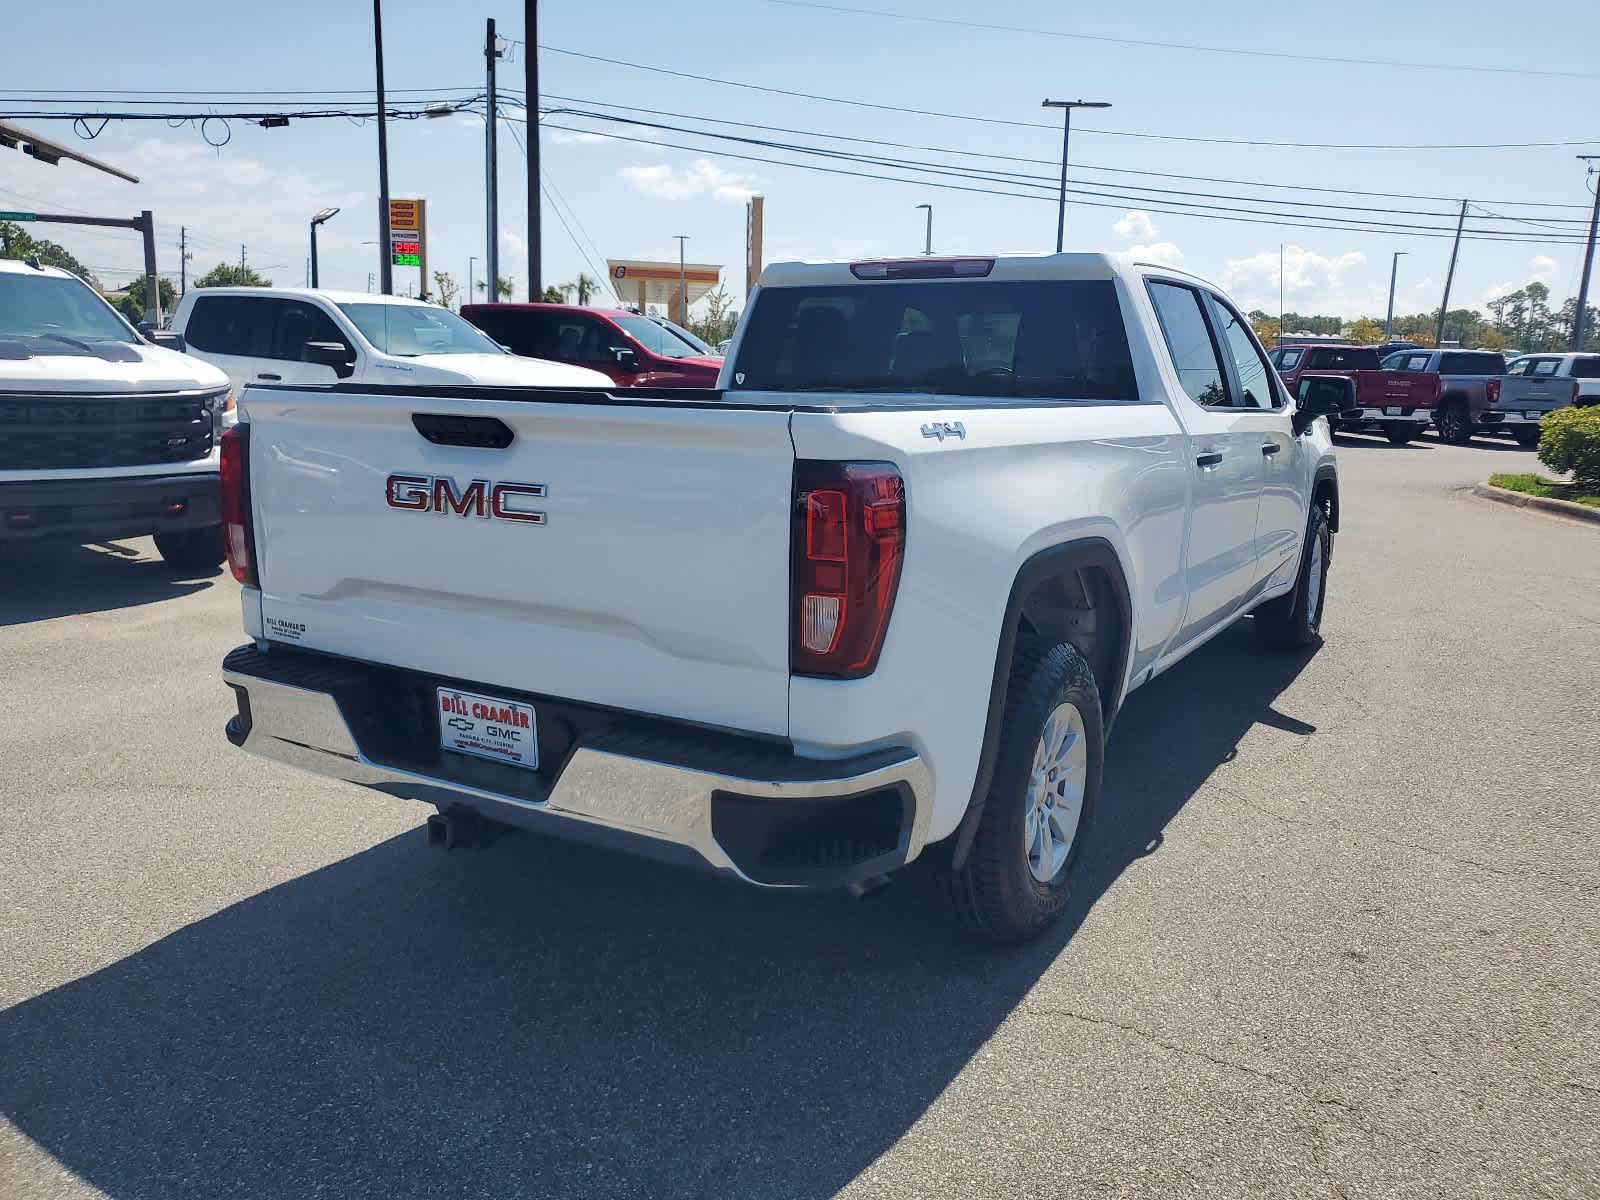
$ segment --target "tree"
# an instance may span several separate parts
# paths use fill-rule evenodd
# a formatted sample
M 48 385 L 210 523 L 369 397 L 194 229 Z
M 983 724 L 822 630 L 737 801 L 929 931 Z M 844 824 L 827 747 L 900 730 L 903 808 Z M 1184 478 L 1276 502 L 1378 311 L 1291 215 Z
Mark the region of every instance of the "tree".
M 586 274 L 580 272 L 574 284 L 578 305 L 588 305 L 597 293 L 599 289 L 599 282 Z
M 499 277 L 497 281 L 497 294 L 500 299 L 510 299 L 514 292 L 514 278 Z M 476 290 L 487 293 L 487 281 L 480 280 L 476 282 Z
M 714 347 L 719 343 L 731 336 L 736 319 L 732 311 L 732 299 L 725 286 L 720 286 L 705 296 L 706 312 L 701 319 L 688 321 L 687 326 L 695 335 Z
M 1506 349 L 1508 344 L 1506 338 L 1493 325 L 1485 324 L 1480 330 L 1474 348 L 1502 352 Z
M 145 295 L 145 277 L 139 276 L 127 285 L 126 294 L 114 302 L 114 306 L 133 324 L 137 325 L 146 318 Z M 168 318 L 173 314 L 177 301 L 177 290 L 172 280 L 161 276 L 158 280 L 158 294 L 161 312 Z
M 1264 348 L 1271 350 L 1277 345 L 1280 333 L 1278 319 L 1253 312 L 1249 317 L 1252 328 Z
M 555 285 L 548 285 L 544 288 L 541 299 L 546 303 L 563 304 L 567 301 L 566 289 Z
M 194 286 L 198 288 L 215 287 L 271 287 L 272 283 L 249 267 L 219 262 L 215 267 L 195 281 Z
M 92 285 L 97 285 L 97 281 L 91 271 L 60 245 L 47 240 L 35 238 L 15 222 L 0 222 L 0 257 L 19 260 L 34 258 L 42 265 L 57 267 L 76 275 Z
M 1370 317 L 1364 317 L 1354 322 L 1350 327 L 1347 335 L 1353 343 L 1365 345 L 1376 345 L 1384 340 L 1384 332 L 1382 324 Z
M 459 300 L 460 288 L 449 273 L 437 270 L 433 274 L 435 285 L 435 292 L 438 302 L 443 306 L 454 311 L 459 307 Z

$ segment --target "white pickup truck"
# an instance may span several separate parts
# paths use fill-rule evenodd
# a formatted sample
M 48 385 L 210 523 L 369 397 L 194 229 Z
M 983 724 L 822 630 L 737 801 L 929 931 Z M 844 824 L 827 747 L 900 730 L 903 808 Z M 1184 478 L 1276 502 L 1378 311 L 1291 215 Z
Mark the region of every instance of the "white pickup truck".
M 1308 380 L 1292 399 L 1235 306 L 1205 282 L 1169 268 L 1095 254 L 1072 255 L 773 265 L 761 277 L 716 390 L 659 392 L 427 387 L 250 388 L 223 450 L 223 515 L 250 642 L 226 656 L 223 676 L 238 698 L 229 740 L 264 757 L 438 806 L 429 833 L 448 845 L 501 823 L 626 844 L 774 887 L 866 887 L 921 856 L 966 924 L 995 940 L 1029 937 L 1059 915 L 1099 790 L 1105 738 L 1123 698 L 1247 613 L 1270 646 L 1304 647 L 1318 636 L 1339 499 L 1327 415 L 1349 406 L 1349 380 Z

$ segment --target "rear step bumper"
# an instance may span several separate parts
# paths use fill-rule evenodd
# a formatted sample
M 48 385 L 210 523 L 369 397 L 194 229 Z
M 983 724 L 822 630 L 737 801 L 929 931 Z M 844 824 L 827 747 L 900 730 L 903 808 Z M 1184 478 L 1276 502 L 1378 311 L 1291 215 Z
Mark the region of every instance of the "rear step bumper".
M 235 746 L 291 766 L 448 809 L 463 808 L 507 824 L 713 868 L 749 883 L 775 887 L 830 888 L 872 878 L 914 859 L 925 845 L 932 804 L 931 776 L 921 756 L 907 748 L 882 749 L 834 761 L 798 757 L 786 746 L 656 719 L 638 718 L 527 696 L 545 721 L 570 731 L 570 742 L 547 755 L 541 731 L 541 754 L 551 766 L 536 773 L 438 750 L 437 726 L 418 716 L 402 740 L 384 736 L 379 711 L 409 690 L 430 693 L 435 684 L 506 695 L 505 688 L 406 672 L 306 652 L 246 645 L 224 659 L 224 680 L 236 693 L 239 712 L 228 722 L 227 735 Z

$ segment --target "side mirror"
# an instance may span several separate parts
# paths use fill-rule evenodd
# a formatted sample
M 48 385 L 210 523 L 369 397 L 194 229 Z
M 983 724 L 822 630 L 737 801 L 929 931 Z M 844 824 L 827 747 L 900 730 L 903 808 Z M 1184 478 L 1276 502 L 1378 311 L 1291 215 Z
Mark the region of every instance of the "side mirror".
M 1293 422 L 1296 433 L 1302 433 L 1319 417 L 1335 415 L 1357 407 L 1355 381 L 1349 378 L 1330 376 L 1304 376 L 1299 381 L 1296 407 Z
M 623 347 L 614 347 L 612 351 L 619 367 L 629 371 L 637 369 L 637 355 L 632 349 Z
M 182 353 L 186 351 L 186 343 L 182 335 L 171 331 L 140 329 L 147 342 L 153 345 Z
M 331 342 L 305 342 L 302 352 L 302 361 L 323 365 L 332 368 L 340 379 L 348 378 L 354 373 L 355 357 L 353 349 L 343 343 Z

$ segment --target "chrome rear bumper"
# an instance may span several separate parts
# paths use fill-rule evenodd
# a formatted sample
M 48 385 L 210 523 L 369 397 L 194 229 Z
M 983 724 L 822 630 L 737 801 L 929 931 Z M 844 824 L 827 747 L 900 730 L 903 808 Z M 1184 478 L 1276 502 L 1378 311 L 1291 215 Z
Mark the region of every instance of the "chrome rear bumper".
M 915 859 L 926 842 L 932 801 L 931 778 L 922 757 L 907 748 L 880 749 L 836 761 L 801 758 L 777 744 L 618 715 L 612 725 L 578 739 L 560 763 L 537 773 L 470 759 L 431 747 L 415 747 L 431 764 L 401 763 L 352 731 L 362 728 L 362 696 L 371 685 L 364 665 L 302 652 L 243 646 L 224 660 L 224 680 L 238 694 L 239 712 L 228 724 L 229 741 L 249 752 L 308 771 L 449 809 L 465 808 L 500 822 L 652 853 L 651 844 L 680 848 L 710 867 L 765 886 L 831 887 L 874 876 Z M 583 837 L 606 830 L 620 838 Z

